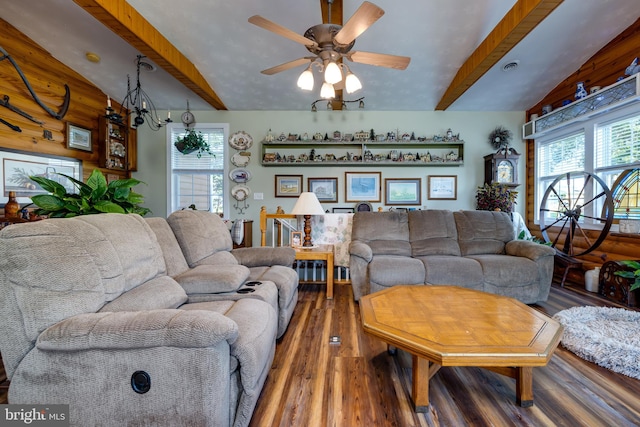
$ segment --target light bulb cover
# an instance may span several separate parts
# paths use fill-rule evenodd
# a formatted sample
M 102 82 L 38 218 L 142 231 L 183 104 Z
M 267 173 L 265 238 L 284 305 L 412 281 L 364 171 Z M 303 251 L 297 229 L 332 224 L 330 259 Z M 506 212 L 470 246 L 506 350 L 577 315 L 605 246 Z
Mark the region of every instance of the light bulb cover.
M 339 65 L 334 62 L 329 62 L 325 68 L 324 76 L 325 82 L 334 85 L 342 80 L 342 75 Z
M 346 91 L 350 94 L 362 88 L 362 85 L 360 81 L 356 75 L 349 71 L 347 74 L 345 83 Z
M 333 85 L 326 82 L 324 82 L 321 89 L 320 96 L 321 98 L 326 99 L 330 99 L 335 97 L 335 91 Z
M 309 66 L 306 70 L 301 73 L 297 81 L 297 85 L 300 89 L 310 91 L 313 89 L 314 83 L 314 79 L 313 74 Z

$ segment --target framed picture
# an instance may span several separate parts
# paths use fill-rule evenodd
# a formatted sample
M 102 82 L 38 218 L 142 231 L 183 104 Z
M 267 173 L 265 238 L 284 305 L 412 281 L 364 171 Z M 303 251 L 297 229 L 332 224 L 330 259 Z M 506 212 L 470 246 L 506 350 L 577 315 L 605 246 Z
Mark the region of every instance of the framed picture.
M 421 179 L 419 178 L 400 179 L 392 178 L 387 178 L 385 181 L 385 205 L 421 205 Z
M 13 150 L 1 149 L 0 154 L 0 160 L 2 175 L 0 186 L 0 195 L 8 198 L 9 191 L 15 191 L 18 203 L 23 204 L 31 204 L 31 196 L 48 193 L 37 184 L 31 180 L 30 176 L 40 176 L 54 180 L 63 185 L 68 192 L 75 193 L 76 188 L 72 181 L 58 174 L 64 174 L 82 181 L 82 162 L 78 159 L 56 156 L 31 153 Z
M 355 208 L 339 207 L 335 207 L 333 208 L 332 209 L 332 213 L 353 213 L 355 212 Z
M 302 193 L 303 179 L 303 175 L 275 175 L 275 197 L 298 197 Z
M 300 231 L 292 231 L 290 235 L 290 240 L 292 248 L 293 247 L 298 247 L 302 246 L 303 242 L 303 233 Z
M 352 202 L 365 201 L 374 202 L 379 202 L 381 199 L 381 172 L 345 172 L 345 202 Z
M 70 123 L 67 123 L 67 148 L 82 150 L 92 152 L 92 144 L 91 131 Z
M 322 203 L 334 203 L 338 201 L 337 178 L 308 178 L 308 191 L 315 193 L 318 199 Z
M 428 200 L 457 200 L 457 176 L 450 176 L 430 175 L 427 177 L 428 185 Z

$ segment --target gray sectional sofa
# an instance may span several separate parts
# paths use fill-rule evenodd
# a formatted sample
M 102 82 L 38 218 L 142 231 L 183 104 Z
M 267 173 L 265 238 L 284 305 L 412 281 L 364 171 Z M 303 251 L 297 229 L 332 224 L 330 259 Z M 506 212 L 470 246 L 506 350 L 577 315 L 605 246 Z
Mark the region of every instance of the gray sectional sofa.
M 297 299 L 297 276 L 286 264 L 294 260 L 290 249 L 247 250 L 235 257 L 227 227 L 215 215 L 206 213 L 180 214 L 168 219 L 144 219 L 137 215 L 103 214 L 12 225 L 0 231 L 0 310 L 4 315 L 0 327 L 0 349 L 10 383 L 9 403 L 70 404 L 70 425 L 247 426 L 274 358 L 276 337 L 284 333 Z M 202 254 L 209 249 L 208 262 L 189 264 L 196 252 Z M 192 236 L 197 251 L 188 252 L 188 236 Z M 208 240 L 215 239 L 217 248 L 214 254 Z M 249 293 L 237 293 L 245 289 L 254 289 Z M 253 280 L 262 283 L 249 286 Z
M 515 298 L 528 304 L 544 301 L 548 298 L 553 272 L 555 250 L 550 247 L 530 241 L 516 239 L 514 227 L 509 215 L 503 212 L 480 211 L 418 210 L 407 212 L 357 212 L 353 219 L 352 240 L 350 244 L 350 273 L 355 298 L 399 284 L 418 285 L 456 285 Z

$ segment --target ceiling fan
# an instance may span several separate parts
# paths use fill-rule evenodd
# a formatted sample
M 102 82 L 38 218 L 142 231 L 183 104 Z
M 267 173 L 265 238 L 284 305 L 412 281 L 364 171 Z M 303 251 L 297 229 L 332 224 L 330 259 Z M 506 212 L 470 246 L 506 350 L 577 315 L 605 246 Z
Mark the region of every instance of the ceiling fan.
M 356 38 L 364 32 L 384 14 L 384 10 L 368 1 L 364 1 L 344 26 L 330 23 L 332 0 L 327 0 L 328 8 L 329 23 L 312 26 L 301 35 L 258 15 L 254 15 L 248 19 L 250 23 L 301 44 L 305 46 L 314 56 L 307 56 L 260 71 L 264 74 L 271 75 L 305 64 L 310 64 L 297 81 L 300 89 L 313 90 L 313 74 L 311 69 L 313 65 L 317 65 L 324 74 L 324 82 L 321 92 L 321 98 L 335 98 L 335 88 L 345 87 L 349 94 L 363 87 L 358 79 L 342 61 L 343 57 L 353 62 L 403 70 L 407 67 L 410 61 L 410 57 L 360 51 L 352 51 Z M 341 68 L 345 69 L 344 77 Z

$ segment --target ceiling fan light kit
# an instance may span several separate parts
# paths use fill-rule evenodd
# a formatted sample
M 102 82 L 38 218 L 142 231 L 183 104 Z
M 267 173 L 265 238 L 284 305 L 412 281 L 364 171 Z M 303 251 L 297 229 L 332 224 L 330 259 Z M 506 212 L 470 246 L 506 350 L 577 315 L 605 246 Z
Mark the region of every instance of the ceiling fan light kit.
M 344 81 L 344 86 L 348 93 L 352 93 L 362 88 L 362 83 L 341 60 L 345 59 L 353 62 L 402 70 L 406 69 L 410 61 L 409 57 L 359 51 L 351 51 L 355 43 L 356 38 L 364 32 L 384 14 L 384 10 L 365 0 L 343 26 L 329 23 L 315 25 L 306 30 L 303 36 L 258 15 L 253 16 L 248 19 L 250 23 L 301 44 L 315 56 L 300 58 L 262 71 L 263 74 L 270 75 L 277 73 L 311 62 L 298 78 L 297 85 L 301 89 L 309 91 L 313 89 L 314 83 L 312 68 L 314 64 L 318 66 L 324 77 L 320 97 L 327 99 L 335 97 L 335 86 Z M 329 8 L 329 18 L 332 0 L 327 0 Z M 341 68 L 345 70 L 344 77 Z

